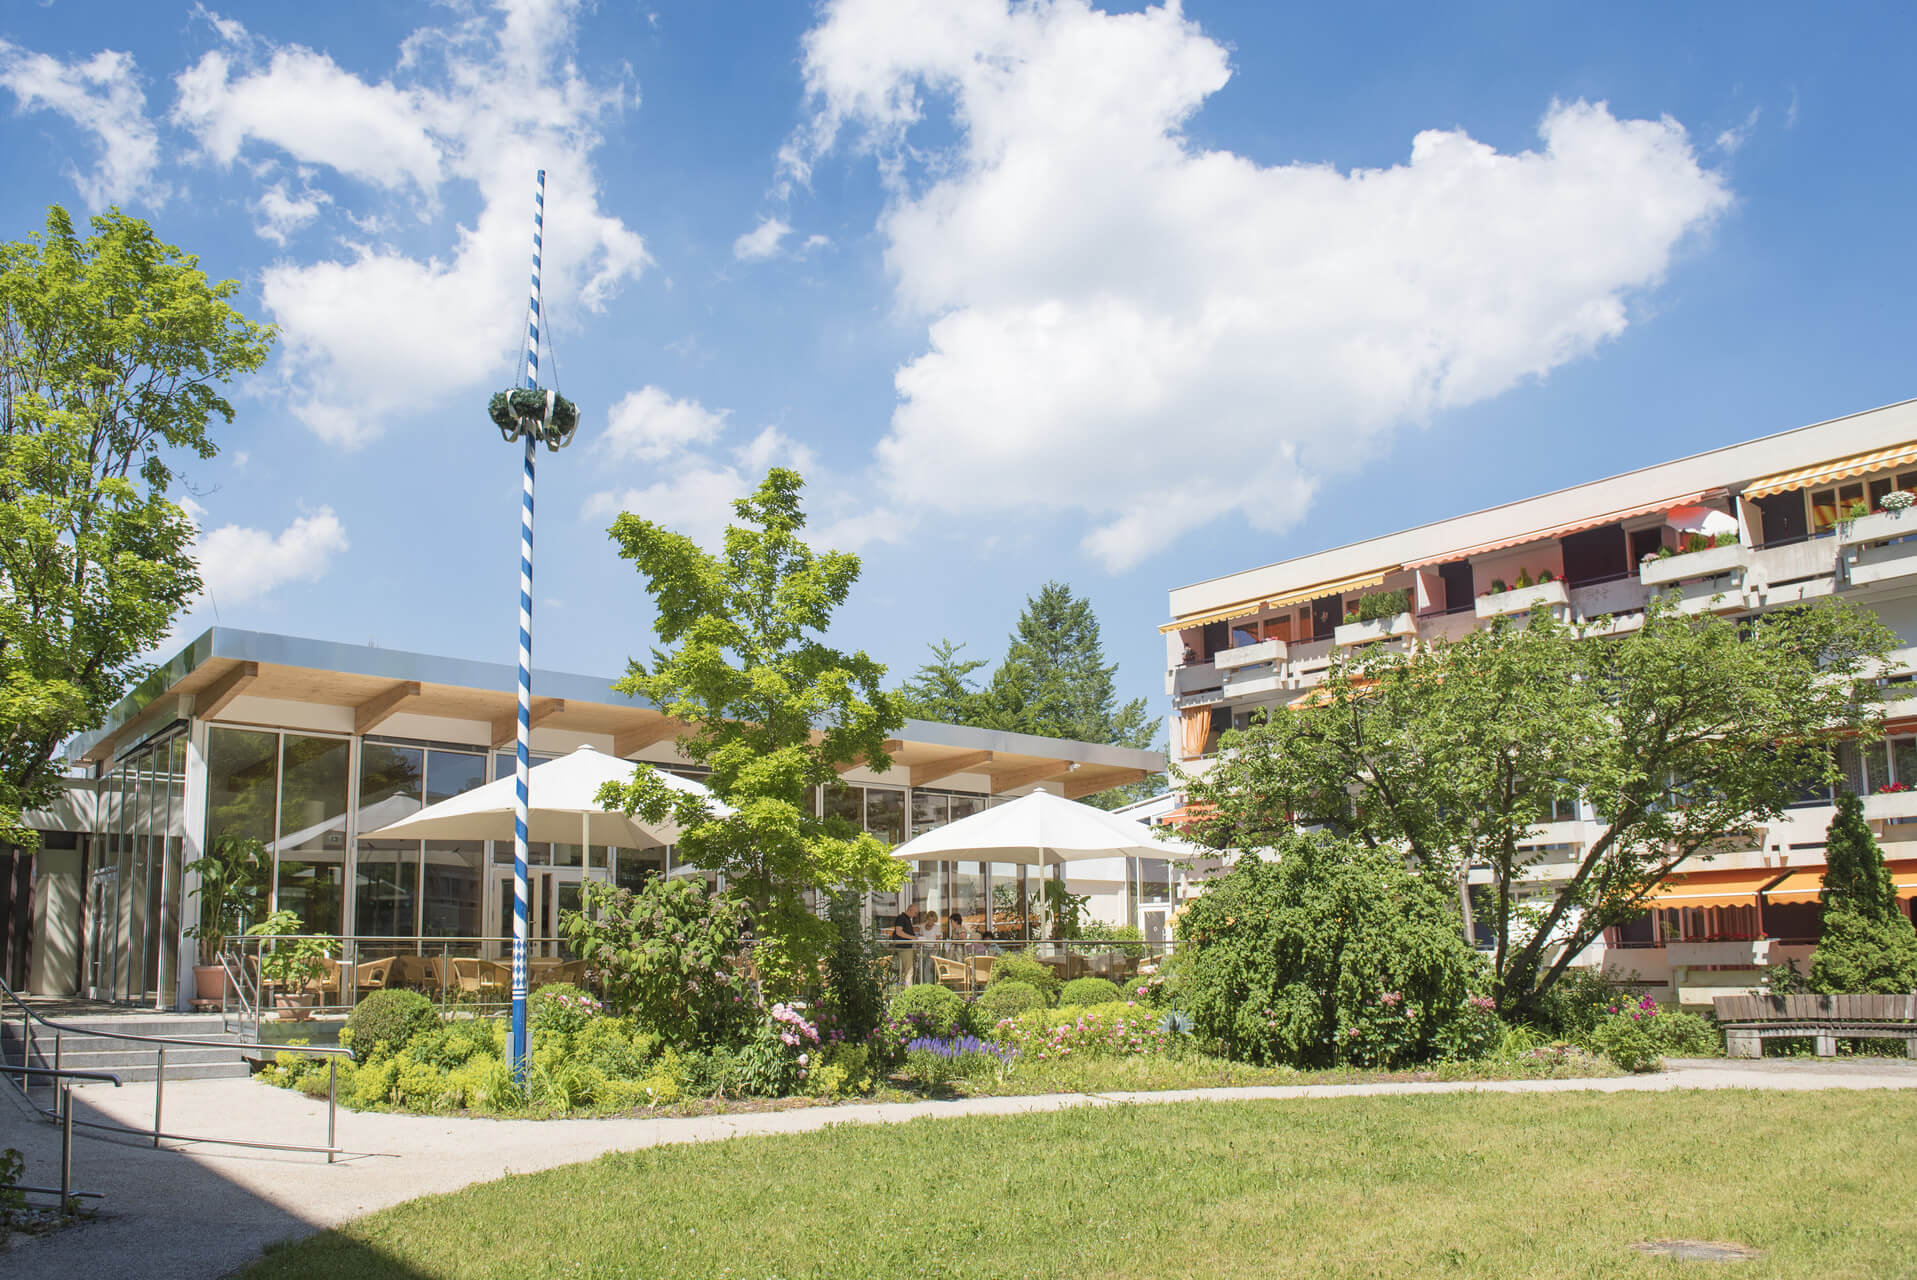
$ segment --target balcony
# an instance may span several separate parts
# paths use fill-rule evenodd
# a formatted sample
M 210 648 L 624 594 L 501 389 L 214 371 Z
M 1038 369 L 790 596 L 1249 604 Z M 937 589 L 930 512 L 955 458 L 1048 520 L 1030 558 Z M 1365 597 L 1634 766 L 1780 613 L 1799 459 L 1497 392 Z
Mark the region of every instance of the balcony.
M 1840 524 L 1837 539 L 1849 584 L 1862 586 L 1917 574 L 1917 508 L 1896 512 L 1884 511 Z
M 1648 586 L 1658 586 L 1690 580 L 1736 574 L 1740 578 L 1751 561 L 1752 549 L 1739 542 L 1664 557 L 1647 559 L 1640 564 L 1639 579 Z
M 1607 581 L 1572 587 L 1568 591 L 1569 604 L 1574 617 L 1581 620 L 1591 620 L 1643 609 L 1650 593 L 1642 580 L 1626 576 Z
M 1867 820 L 1885 820 L 1917 817 L 1917 791 L 1877 793 L 1862 797 L 1863 814 Z
M 1334 628 L 1333 642 L 1336 647 L 1349 647 L 1393 639 L 1415 637 L 1418 633 L 1417 618 L 1408 611 L 1371 620 L 1345 623 Z
M 1741 571 L 1734 570 L 1715 577 L 1682 582 L 1675 587 L 1677 611 L 1690 615 L 1739 611 L 1746 607 L 1745 593 L 1741 581 Z
M 1669 963 L 1675 967 L 1761 967 L 1775 962 L 1770 958 L 1776 940 L 1766 938 L 1738 940 L 1667 942 L 1665 949 Z
M 1325 639 L 1292 644 L 1290 648 L 1290 667 L 1294 675 L 1324 671 L 1330 665 L 1333 647 L 1332 639 Z
M 1215 654 L 1212 660 L 1214 666 L 1222 672 L 1227 672 L 1250 665 L 1264 663 L 1283 663 L 1288 657 L 1288 642 L 1273 639 L 1254 644 L 1235 647 Z
M 1527 614 L 1534 605 L 1541 604 L 1558 611 L 1568 608 L 1569 598 L 1568 589 L 1561 579 L 1531 586 L 1491 593 L 1478 597 L 1475 603 L 1476 617 L 1483 619 L 1504 616 Z
M 1167 674 L 1167 693 L 1178 698 L 1209 690 L 1215 690 L 1221 688 L 1221 679 L 1215 664 L 1208 661 L 1201 663 L 1193 663 L 1170 670 Z
M 1285 666 L 1278 663 L 1260 663 L 1231 669 L 1223 673 L 1223 692 L 1226 697 L 1237 698 L 1286 691 L 1289 687 Z
M 1750 554 L 1744 577 L 1745 586 L 1754 603 L 1770 605 L 1789 604 L 1831 593 L 1834 586 L 1838 546 L 1829 538 L 1815 538 L 1786 544 L 1756 548 Z

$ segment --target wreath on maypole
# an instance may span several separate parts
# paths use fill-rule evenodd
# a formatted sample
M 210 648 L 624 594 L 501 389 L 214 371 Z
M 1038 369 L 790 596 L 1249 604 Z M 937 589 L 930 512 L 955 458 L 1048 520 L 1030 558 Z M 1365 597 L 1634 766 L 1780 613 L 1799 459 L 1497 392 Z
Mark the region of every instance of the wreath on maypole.
M 555 452 L 569 442 L 578 425 L 577 409 L 574 403 L 551 390 L 536 388 L 520 388 L 493 394 L 489 403 L 489 415 L 508 444 L 527 436 L 544 443 Z

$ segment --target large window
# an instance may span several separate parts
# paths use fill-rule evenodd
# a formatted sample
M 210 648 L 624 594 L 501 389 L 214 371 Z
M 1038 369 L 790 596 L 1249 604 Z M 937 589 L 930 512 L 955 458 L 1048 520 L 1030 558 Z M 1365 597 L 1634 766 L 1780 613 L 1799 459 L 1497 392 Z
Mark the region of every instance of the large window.
M 410 937 L 416 934 L 419 872 L 419 845 L 415 842 L 387 842 L 360 839 L 357 847 L 354 932 L 362 936 L 389 937 Z
M 422 932 L 427 937 L 477 937 L 481 933 L 484 850 L 483 842 L 427 841 L 423 853 Z
M 341 739 L 286 734 L 283 739 L 279 837 L 276 844 L 276 907 L 298 914 L 305 933 L 338 933 L 342 930 L 345 862 L 345 818 L 347 807 L 349 741 Z

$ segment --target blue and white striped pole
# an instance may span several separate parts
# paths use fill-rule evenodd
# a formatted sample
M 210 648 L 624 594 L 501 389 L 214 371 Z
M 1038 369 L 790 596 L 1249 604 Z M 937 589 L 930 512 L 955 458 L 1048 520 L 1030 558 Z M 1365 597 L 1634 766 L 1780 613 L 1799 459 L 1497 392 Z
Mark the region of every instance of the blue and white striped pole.
M 527 1027 L 527 955 L 529 930 L 528 857 L 529 766 L 532 658 L 532 583 L 534 496 L 537 432 L 525 431 L 520 560 L 514 869 L 514 929 L 511 974 L 511 1055 L 515 1078 L 523 1082 L 529 1059 Z M 537 173 L 534 216 L 534 238 L 527 332 L 525 389 L 537 389 L 538 379 L 540 304 L 540 278 L 545 170 Z

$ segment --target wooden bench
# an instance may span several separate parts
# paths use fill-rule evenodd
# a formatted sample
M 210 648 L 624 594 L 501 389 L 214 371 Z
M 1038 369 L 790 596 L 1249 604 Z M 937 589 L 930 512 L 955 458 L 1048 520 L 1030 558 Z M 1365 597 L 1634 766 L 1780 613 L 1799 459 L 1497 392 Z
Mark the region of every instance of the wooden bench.
M 1838 1038 L 1889 1038 L 1906 1040 L 1906 1055 L 1917 1059 L 1917 995 L 1807 995 L 1785 996 L 1751 995 L 1714 997 L 1715 1016 L 1725 1033 L 1727 1057 L 1736 1058 L 1761 1058 L 1764 1038 L 1814 1038 L 1817 1057 L 1834 1057 Z

